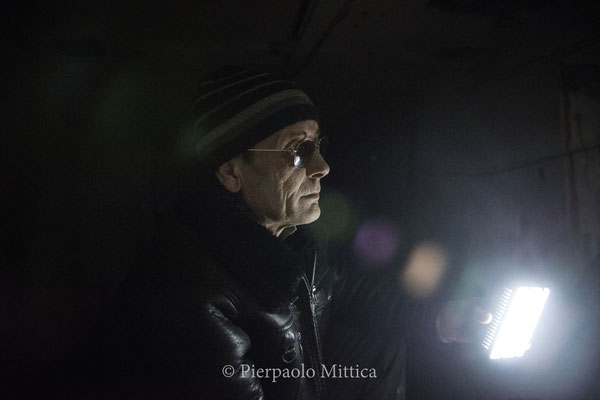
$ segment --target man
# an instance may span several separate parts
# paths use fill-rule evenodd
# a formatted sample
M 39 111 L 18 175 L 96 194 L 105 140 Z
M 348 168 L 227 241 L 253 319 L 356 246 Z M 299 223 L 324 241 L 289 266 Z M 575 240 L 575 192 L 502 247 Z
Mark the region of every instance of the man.
M 261 72 L 238 71 L 205 82 L 195 104 L 198 166 L 193 168 L 188 179 L 180 182 L 173 209 L 166 212 L 158 230 L 158 239 L 146 263 L 131 273 L 123 287 L 114 321 L 107 326 L 103 357 L 108 378 L 100 384 L 111 393 L 117 392 L 145 398 L 312 399 L 343 398 L 402 398 L 403 391 L 403 350 L 401 331 L 403 309 L 401 299 L 389 279 L 367 279 L 352 277 L 330 264 L 317 245 L 295 233 L 297 226 L 314 222 L 320 215 L 319 200 L 322 180 L 331 171 L 322 154 L 325 141 L 319 129 L 319 117 L 311 100 L 291 82 Z M 372 321 L 370 333 L 344 323 L 349 315 L 366 315 L 362 322 Z

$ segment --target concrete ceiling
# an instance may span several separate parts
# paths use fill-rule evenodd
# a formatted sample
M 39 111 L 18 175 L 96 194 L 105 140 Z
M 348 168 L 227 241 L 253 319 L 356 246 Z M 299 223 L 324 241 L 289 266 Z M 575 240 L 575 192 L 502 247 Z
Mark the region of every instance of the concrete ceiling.
M 142 1 L 113 1 L 83 3 L 57 2 L 33 8 L 22 5 L 5 15 L 5 35 L 74 55 L 107 54 L 115 56 L 144 55 L 202 68 L 226 64 L 259 64 L 288 72 L 300 81 L 333 82 L 332 88 L 351 85 L 358 91 L 414 91 L 470 85 L 505 72 L 541 57 L 561 56 L 575 48 L 598 43 L 600 7 L 597 3 L 562 0 L 416 0 L 362 0 L 289 0 L 206 2 Z

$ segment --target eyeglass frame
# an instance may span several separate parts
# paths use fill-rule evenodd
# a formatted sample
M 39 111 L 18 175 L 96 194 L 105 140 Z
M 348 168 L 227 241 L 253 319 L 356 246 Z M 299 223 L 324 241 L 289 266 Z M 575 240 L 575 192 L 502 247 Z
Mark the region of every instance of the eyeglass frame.
M 319 152 L 319 154 L 323 154 L 320 151 L 321 142 L 325 141 L 326 144 L 329 140 L 328 136 L 325 136 L 314 139 L 307 139 L 300 142 L 296 144 L 292 147 L 287 149 L 272 149 L 254 148 L 246 149 L 246 151 L 257 152 L 290 152 L 294 154 L 294 159 L 293 166 L 299 169 L 306 168 L 313 158 L 316 152 Z M 296 165 L 295 159 L 297 156 L 299 146 L 306 142 L 315 142 L 315 149 L 312 153 L 309 160 L 306 163 L 304 167 L 300 167 Z

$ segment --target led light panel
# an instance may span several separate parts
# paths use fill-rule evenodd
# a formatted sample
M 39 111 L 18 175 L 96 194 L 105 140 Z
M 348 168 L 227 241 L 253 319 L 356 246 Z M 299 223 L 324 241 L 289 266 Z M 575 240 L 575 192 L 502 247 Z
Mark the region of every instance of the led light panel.
M 550 292 L 549 288 L 543 287 L 521 286 L 513 290 L 505 289 L 483 342 L 483 347 L 488 351 L 491 347 L 490 359 L 513 358 L 522 356 L 531 346 L 531 339 Z

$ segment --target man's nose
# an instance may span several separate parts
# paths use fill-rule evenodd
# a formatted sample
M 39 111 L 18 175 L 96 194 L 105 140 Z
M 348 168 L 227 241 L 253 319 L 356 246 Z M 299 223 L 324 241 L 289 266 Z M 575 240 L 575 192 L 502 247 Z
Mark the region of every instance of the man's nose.
M 308 177 L 313 178 L 322 178 L 326 176 L 330 172 L 330 168 L 319 151 L 316 151 L 306 168 L 306 172 Z

